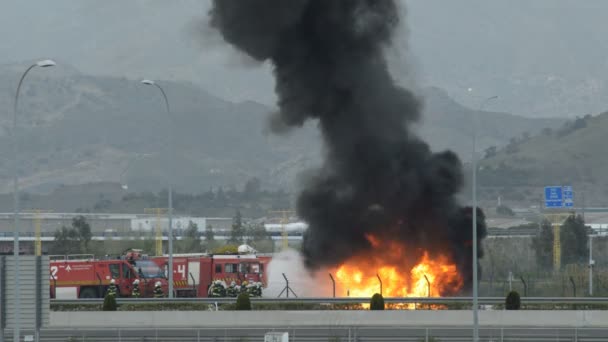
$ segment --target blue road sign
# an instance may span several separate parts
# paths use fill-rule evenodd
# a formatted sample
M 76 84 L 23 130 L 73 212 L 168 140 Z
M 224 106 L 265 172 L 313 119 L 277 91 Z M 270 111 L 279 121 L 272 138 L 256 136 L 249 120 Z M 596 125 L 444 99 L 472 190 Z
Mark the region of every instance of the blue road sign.
M 562 188 L 561 186 L 548 186 L 546 187 L 545 188 L 545 207 L 550 208 L 559 208 L 563 207 L 563 203 Z
M 573 193 L 572 186 L 563 186 L 562 190 L 563 198 L 563 203 L 564 207 L 573 207 Z
M 545 192 L 545 208 L 564 208 L 573 207 L 573 193 L 572 186 L 548 186 L 544 188 Z

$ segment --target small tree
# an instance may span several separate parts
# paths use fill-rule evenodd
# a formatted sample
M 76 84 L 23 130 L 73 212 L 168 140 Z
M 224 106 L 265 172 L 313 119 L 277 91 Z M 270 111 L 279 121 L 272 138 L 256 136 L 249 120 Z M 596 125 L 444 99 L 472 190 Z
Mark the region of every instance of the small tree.
M 185 253 L 194 253 L 200 251 L 201 243 L 200 235 L 198 231 L 198 225 L 192 221 L 190 221 L 187 228 L 184 232 L 183 246 Z
M 588 245 L 587 247 L 588 240 L 587 229 L 581 215 L 574 216 L 574 215 L 566 219 L 560 231 L 561 238 L 562 264 L 567 264 L 583 262 L 585 261 L 588 255 Z
M 117 305 L 116 300 L 114 295 L 106 294 L 106 295 L 104 299 L 102 310 L 105 311 L 117 311 Z
M 250 311 L 251 309 L 251 302 L 248 294 L 246 293 L 242 293 L 237 297 L 236 306 L 236 310 L 241 311 Z
M 547 270 L 551 269 L 553 260 L 553 231 L 550 222 L 545 219 L 541 224 L 541 228 L 539 232 L 538 236 L 534 237 L 532 241 L 532 246 L 534 250 L 536 255 L 536 259 L 538 267 L 542 270 Z
M 385 308 L 383 297 L 381 294 L 376 293 L 371 297 L 370 306 L 370 310 L 384 310 Z
M 242 216 L 240 210 L 237 210 L 234 218 L 233 219 L 232 227 L 230 237 L 231 238 L 227 241 L 232 244 L 240 244 L 243 242 L 243 238 L 245 233 L 242 221 Z
M 511 291 L 507 296 L 505 302 L 505 306 L 506 310 L 519 310 L 521 306 L 521 304 L 520 295 L 515 291 Z
M 92 238 L 92 233 L 90 225 L 87 221 L 85 217 L 81 215 L 76 217 L 72 219 L 72 225 L 73 229 L 77 231 L 81 242 L 83 245 L 83 251 L 86 251 L 88 249 L 88 245 Z

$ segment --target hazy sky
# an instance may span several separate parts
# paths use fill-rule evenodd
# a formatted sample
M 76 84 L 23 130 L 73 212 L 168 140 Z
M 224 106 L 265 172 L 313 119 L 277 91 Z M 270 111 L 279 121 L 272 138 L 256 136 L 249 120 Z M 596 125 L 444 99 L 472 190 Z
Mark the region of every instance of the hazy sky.
M 608 109 L 602 103 L 607 91 L 608 65 L 608 29 L 604 17 L 608 10 L 608 1 L 602 0 L 408 0 L 407 24 L 409 40 L 403 34 L 398 37 L 395 57 L 400 58 L 397 78 L 406 73 L 414 76 L 420 85 L 435 85 L 446 89 L 461 102 L 474 106 L 479 101 L 465 92 L 471 86 L 479 97 L 499 94 L 502 100 L 495 103 L 495 109 L 531 116 L 566 115 L 571 116 Z M 74 66 L 82 72 L 136 78 L 142 77 L 191 81 L 222 97 L 235 100 L 250 99 L 270 104 L 273 100 L 271 72 L 269 66 L 260 66 L 237 55 L 207 29 L 205 23 L 209 1 L 187 0 L 51 0 L 1 0 L 0 5 L 0 64 L 32 60 L 49 57 Z

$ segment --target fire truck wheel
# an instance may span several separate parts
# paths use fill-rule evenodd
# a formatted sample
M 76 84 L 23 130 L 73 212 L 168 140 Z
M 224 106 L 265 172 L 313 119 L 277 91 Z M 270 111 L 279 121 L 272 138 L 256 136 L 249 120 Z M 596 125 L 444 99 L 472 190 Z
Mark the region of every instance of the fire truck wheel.
M 94 289 L 90 288 L 86 288 L 81 290 L 79 298 L 96 298 L 98 297 L 96 292 Z

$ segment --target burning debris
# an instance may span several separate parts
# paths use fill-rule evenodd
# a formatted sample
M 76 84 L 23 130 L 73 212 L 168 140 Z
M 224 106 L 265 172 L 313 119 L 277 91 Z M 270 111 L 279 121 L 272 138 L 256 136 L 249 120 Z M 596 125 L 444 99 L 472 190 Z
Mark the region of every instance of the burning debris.
M 370 278 L 376 283 L 376 274 L 395 284 L 387 285 L 385 295 L 428 295 L 426 278 L 432 283 L 430 295 L 437 296 L 465 291 L 471 286 L 471 209 L 460 207 L 454 197 L 463 184 L 462 166 L 456 155 L 450 151 L 435 153 L 411 131 L 410 126 L 420 118 L 421 103 L 411 92 L 395 85 L 388 70 L 382 49 L 389 45 L 401 18 L 395 0 L 215 0 L 210 14 L 212 26 L 220 31 L 226 41 L 257 60 L 270 60 L 274 66 L 279 113 L 272 118 L 272 127 L 277 130 L 301 126 L 307 119 L 318 119 L 326 147 L 324 165 L 308 180 L 297 202 L 298 215 L 310 224 L 304 238 L 303 253 L 308 270 L 326 268 L 335 271 L 338 278 L 349 282 L 350 291 L 367 288 Z M 479 243 L 485 235 L 483 216 L 480 211 Z M 368 296 L 379 289 L 375 287 L 359 294 Z

